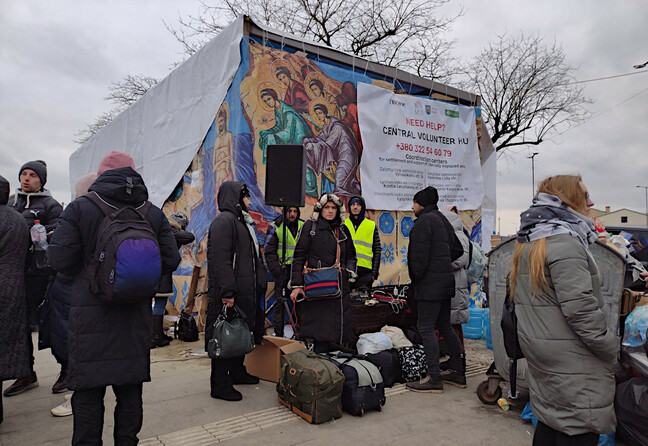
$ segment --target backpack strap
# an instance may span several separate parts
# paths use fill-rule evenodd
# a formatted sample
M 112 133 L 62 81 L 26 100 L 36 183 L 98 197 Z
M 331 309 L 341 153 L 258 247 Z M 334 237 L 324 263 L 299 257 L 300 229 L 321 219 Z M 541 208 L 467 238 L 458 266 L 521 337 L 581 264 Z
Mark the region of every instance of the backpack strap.
M 121 209 L 109 203 L 100 197 L 95 191 L 92 191 L 85 195 L 83 195 L 101 209 L 105 216 L 109 215 L 116 211 Z M 147 200 L 139 206 L 133 208 L 140 212 L 144 218 L 152 205 L 151 202 Z

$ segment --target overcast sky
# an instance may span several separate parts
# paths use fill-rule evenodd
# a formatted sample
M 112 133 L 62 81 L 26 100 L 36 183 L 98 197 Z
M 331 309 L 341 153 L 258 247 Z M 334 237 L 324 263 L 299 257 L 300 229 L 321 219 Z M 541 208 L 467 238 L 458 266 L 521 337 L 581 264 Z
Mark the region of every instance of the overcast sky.
M 68 157 L 77 147 L 75 133 L 111 106 L 103 100 L 110 83 L 132 73 L 163 77 L 180 57 L 181 48 L 165 28 L 162 21 L 174 23 L 179 14 L 196 14 L 200 4 L 196 1 L 143 1 L 3 0 L 0 10 L 0 173 L 10 181 L 13 189 L 18 187 L 18 169 L 27 160 L 45 159 L 49 169 L 47 186 L 59 201 L 68 201 Z M 648 72 L 613 79 L 587 83 L 585 94 L 594 101 L 589 107 L 594 117 L 579 127 L 570 130 L 537 147 L 525 148 L 498 160 L 498 206 L 502 234 L 512 234 L 517 228 L 519 213 L 529 205 L 532 196 L 530 152 L 538 151 L 535 161 L 535 182 L 551 174 L 581 172 L 597 208 L 627 208 L 645 213 L 645 191 L 635 186 L 648 184 Z M 648 61 L 648 1 L 609 2 L 585 0 L 567 2 L 563 0 L 489 0 L 451 3 L 447 8 L 450 13 L 462 3 L 467 13 L 456 21 L 451 34 L 456 40 L 455 50 L 458 56 L 467 58 L 475 55 L 484 44 L 504 32 L 538 33 L 550 42 L 554 39 L 564 47 L 568 62 L 579 67 L 574 77 L 583 80 L 639 72 L 632 66 Z

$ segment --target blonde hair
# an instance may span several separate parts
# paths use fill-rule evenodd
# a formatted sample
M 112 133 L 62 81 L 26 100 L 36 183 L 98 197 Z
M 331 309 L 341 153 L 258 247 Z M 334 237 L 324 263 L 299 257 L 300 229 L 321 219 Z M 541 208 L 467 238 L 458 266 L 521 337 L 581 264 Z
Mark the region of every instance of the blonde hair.
M 580 213 L 585 214 L 587 210 L 587 197 L 581 188 L 582 178 L 580 175 L 557 175 L 543 179 L 538 186 L 538 193 L 543 193 L 555 195 L 571 208 Z
M 550 177 L 541 181 L 538 187 L 538 192 L 554 195 L 561 199 L 567 205 L 578 212 L 585 213 L 587 209 L 587 197 L 581 188 L 582 178 L 580 175 L 559 175 Z M 530 247 L 528 251 L 527 258 L 530 280 L 533 287 L 536 291 L 540 292 L 544 291 L 549 287 L 545 276 L 546 242 L 545 238 L 530 242 Z M 523 243 L 517 242 L 514 251 L 510 279 L 510 298 L 513 299 L 520 263 L 527 243 Z

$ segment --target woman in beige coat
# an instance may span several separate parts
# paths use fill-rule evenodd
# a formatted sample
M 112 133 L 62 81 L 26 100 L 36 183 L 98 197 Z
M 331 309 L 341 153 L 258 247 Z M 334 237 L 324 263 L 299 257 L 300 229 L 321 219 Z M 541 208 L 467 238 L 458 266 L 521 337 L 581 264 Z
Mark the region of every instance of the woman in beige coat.
M 613 403 L 615 390 L 614 369 L 620 343 L 613 331 L 608 329 L 601 294 L 597 267 L 588 246 L 596 241 L 596 232 L 588 211 L 593 204 L 580 176 L 560 175 L 547 178 L 541 182 L 531 207 L 521 214 L 521 228 L 518 233 L 511 274 L 511 292 L 515 301 L 520 344 L 529 366 L 529 383 L 531 408 L 539 420 L 532 445 L 597 445 L 599 434 L 614 432 L 616 423 Z

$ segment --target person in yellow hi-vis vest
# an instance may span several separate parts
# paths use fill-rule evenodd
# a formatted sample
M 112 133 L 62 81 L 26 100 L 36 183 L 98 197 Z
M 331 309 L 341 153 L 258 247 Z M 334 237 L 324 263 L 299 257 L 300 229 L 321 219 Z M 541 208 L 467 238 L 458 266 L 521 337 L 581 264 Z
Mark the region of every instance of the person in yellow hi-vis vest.
M 300 218 L 300 209 L 296 206 L 291 206 L 286 209 L 287 223 L 285 232 L 286 236 L 285 244 L 286 248 L 285 257 L 283 254 L 283 215 L 276 218 L 266 233 L 266 241 L 264 251 L 267 265 L 275 281 L 275 297 L 276 303 L 274 307 L 273 318 L 274 331 L 276 336 L 283 337 L 285 317 L 284 312 L 284 303 L 289 301 L 285 298 L 289 293 L 286 288 L 290 277 L 290 268 L 293 258 L 294 250 L 299 233 L 304 223 Z
M 373 283 L 378 278 L 381 256 L 381 244 L 377 226 L 375 222 L 365 217 L 366 207 L 364 199 L 359 196 L 353 196 L 349 201 L 350 216 L 344 221 L 351 234 L 355 246 L 357 259 L 357 277 L 354 283 L 351 283 L 351 288 L 356 289 L 363 288 L 370 289 Z

